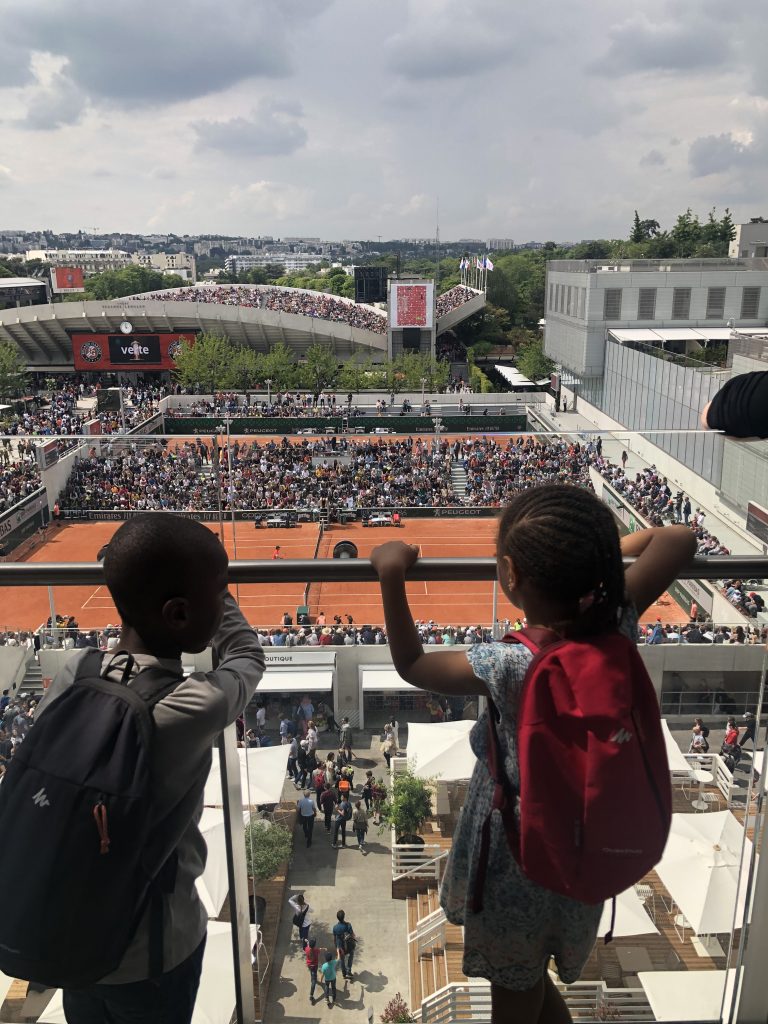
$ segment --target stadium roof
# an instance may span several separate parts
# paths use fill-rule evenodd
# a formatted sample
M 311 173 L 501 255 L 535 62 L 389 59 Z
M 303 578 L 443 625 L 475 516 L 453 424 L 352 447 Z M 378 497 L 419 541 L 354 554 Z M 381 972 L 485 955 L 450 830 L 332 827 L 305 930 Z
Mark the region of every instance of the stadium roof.
M 15 288 L 38 287 L 46 287 L 46 281 L 40 278 L 4 277 L 0 277 L 0 288 Z
M 118 333 L 120 322 L 130 320 L 136 332 L 169 332 L 188 331 L 214 333 L 263 352 L 282 341 L 300 358 L 313 343 L 326 343 L 342 359 L 360 350 L 387 356 L 387 334 L 320 317 L 231 304 L 204 303 L 146 298 L 139 295 L 103 301 L 58 302 L 41 305 L 0 309 L 0 339 L 15 342 L 30 366 L 45 368 L 67 368 L 73 365 L 71 333 Z M 481 309 L 485 301 L 485 293 L 479 292 L 472 299 L 439 318 L 436 329 L 439 334 Z

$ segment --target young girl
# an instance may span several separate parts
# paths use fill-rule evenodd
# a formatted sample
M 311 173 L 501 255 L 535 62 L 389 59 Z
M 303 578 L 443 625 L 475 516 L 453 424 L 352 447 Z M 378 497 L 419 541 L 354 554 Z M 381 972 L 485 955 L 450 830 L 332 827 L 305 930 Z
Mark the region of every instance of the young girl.
M 524 612 L 530 626 L 546 626 L 564 636 L 584 638 L 617 629 L 635 641 L 638 616 L 656 600 L 695 553 L 696 541 L 690 529 L 674 526 L 633 533 L 620 542 L 610 510 L 588 490 L 566 485 L 546 485 L 518 493 L 500 516 L 497 544 L 498 579 L 507 598 Z M 549 959 L 554 956 L 561 979 L 568 984 L 577 980 L 595 942 L 603 905 L 587 905 L 555 894 L 527 881 L 509 850 L 499 814 L 494 816 L 482 912 L 472 912 L 473 885 L 479 860 L 481 826 L 492 805 L 493 783 L 487 769 L 487 725 L 483 715 L 470 733 L 477 761 L 456 833 L 440 901 L 449 921 L 465 926 L 464 973 L 491 980 L 493 1024 L 524 1021 L 528 1024 L 557 1024 L 572 1020 L 546 969 Z M 406 598 L 405 574 L 418 558 L 418 548 L 394 541 L 375 549 L 370 557 L 379 577 L 393 662 L 401 677 L 415 686 L 441 694 L 491 696 L 502 717 L 498 727 L 508 779 L 517 787 L 516 712 L 522 683 L 531 655 L 521 644 L 480 643 L 463 652 L 424 653 Z M 621 554 L 636 558 L 625 577 Z M 557 813 L 557 793 L 552 794 L 552 813 Z

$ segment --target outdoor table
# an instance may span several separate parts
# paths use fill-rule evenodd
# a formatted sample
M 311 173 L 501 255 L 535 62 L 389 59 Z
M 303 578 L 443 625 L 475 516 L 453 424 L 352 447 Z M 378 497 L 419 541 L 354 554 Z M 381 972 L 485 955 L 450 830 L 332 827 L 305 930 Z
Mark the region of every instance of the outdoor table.
M 624 973 L 632 974 L 636 974 L 642 971 L 649 971 L 653 970 L 653 965 L 647 950 L 641 947 L 621 947 L 617 946 L 616 952 L 619 963 Z

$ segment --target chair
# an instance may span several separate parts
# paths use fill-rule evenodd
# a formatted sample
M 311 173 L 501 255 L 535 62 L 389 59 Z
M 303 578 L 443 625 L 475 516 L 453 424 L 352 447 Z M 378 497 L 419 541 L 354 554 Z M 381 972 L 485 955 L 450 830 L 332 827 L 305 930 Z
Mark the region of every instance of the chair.
M 704 791 L 699 794 L 699 799 L 708 805 L 717 804 L 717 809 L 720 810 L 720 795 L 719 790 L 715 791 Z M 704 812 L 706 810 L 697 808 L 695 813 Z
M 642 902 L 644 907 L 649 913 L 655 924 L 655 892 L 652 886 L 648 884 L 635 884 L 634 889 L 635 893 Z
M 693 930 L 692 929 L 690 924 L 681 912 L 674 917 L 673 922 L 676 932 L 681 942 L 685 942 L 685 934 L 687 929 Z
M 693 799 L 693 793 L 697 785 L 693 777 L 692 771 L 674 771 L 670 773 L 671 775 L 671 782 L 673 786 L 679 784 L 682 795 L 688 800 Z

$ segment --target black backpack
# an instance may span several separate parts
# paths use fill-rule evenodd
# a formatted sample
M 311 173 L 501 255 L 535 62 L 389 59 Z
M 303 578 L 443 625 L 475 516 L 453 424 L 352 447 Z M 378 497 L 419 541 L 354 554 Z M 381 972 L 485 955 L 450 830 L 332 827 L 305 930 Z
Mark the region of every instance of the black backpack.
M 152 785 L 153 706 L 176 687 L 183 677 L 170 678 L 167 669 L 146 668 L 127 684 L 133 659 L 129 654 L 121 683 L 100 677 L 102 653 L 94 650 L 82 656 L 73 685 L 54 700 L 17 749 L 0 788 L 0 834 L 13 837 L 13 841 L 0 844 L 0 876 L 8 881 L 34 878 L 33 886 L 6 886 L 0 918 L 0 971 L 9 976 L 32 981 L 51 987 L 79 988 L 99 981 L 119 966 L 141 917 L 151 902 L 149 977 L 162 973 L 162 892 L 174 890 L 176 857 L 174 851 L 159 870 L 152 863 Z

